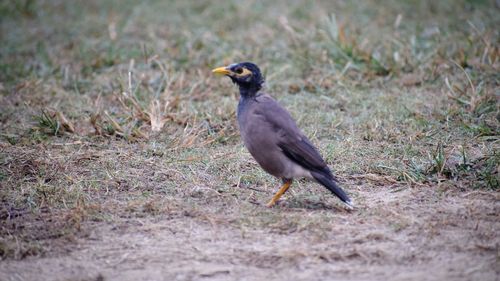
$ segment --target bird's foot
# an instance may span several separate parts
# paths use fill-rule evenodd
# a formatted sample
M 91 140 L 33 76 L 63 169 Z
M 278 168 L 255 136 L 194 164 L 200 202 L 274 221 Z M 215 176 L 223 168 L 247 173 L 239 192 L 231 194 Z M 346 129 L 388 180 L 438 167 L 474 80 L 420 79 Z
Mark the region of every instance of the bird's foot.
M 269 201 L 266 205 L 268 208 L 272 208 L 276 203 L 276 201 L 274 199 L 273 197 L 273 199 Z
M 283 194 L 287 191 L 290 186 L 292 182 L 292 180 L 286 180 L 283 185 L 280 189 L 267 204 L 267 207 L 273 207 Z

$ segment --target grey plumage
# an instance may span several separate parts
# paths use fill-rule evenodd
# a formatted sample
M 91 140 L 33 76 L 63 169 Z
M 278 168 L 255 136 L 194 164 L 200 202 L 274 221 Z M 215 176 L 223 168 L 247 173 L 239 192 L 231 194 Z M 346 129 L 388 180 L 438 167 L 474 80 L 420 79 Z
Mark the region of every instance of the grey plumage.
M 348 196 L 337 184 L 336 179 L 315 147 L 297 126 L 290 114 L 276 101 L 270 96 L 260 91 L 263 79 L 257 66 L 250 63 L 239 63 L 227 67 L 215 69 L 214 72 L 228 75 L 240 88 L 240 100 L 238 105 L 237 118 L 242 139 L 246 147 L 261 167 L 270 174 L 288 183 L 270 203 L 271 206 L 286 190 L 290 184 L 292 179 L 304 177 L 314 179 L 328 189 L 349 206 L 352 207 L 352 203 Z M 237 75 L 244 72 L 240 69 L 246 69 L 246 75 Z

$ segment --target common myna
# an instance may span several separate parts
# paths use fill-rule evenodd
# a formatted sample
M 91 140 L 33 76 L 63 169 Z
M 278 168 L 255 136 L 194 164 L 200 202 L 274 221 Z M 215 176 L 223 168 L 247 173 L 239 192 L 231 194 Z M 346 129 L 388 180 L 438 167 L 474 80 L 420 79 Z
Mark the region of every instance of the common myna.
M 352 202 L 345 192 L 337 185 L 337 181 L 317 150 L 297 126 L 289 113 L 274 99 L 261 91 L 264 80 L 259 68 L 255 64 L 248 62 L 241 62 L 224 67 L 220 67 L 212 70 L 213 73 L 222 74 L 229 77 L 233 82 L 239 86 L 240 98 L 237 110 L 237 117 L 241 136 L 246 147 L 250 153 L 264 170 L 274 176 L 283 179 L 283 185 L 266 206 L 272 207 L 292 184 L 293 178 L 302 177 L 314 179 L 328 189 L 347 205 L 352 208 Z

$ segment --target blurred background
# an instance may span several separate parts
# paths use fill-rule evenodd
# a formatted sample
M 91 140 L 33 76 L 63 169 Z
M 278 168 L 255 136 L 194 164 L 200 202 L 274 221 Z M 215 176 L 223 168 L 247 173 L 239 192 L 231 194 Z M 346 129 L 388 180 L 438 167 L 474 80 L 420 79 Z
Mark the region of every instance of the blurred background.
M 28 99 L 32 107 L 25 108 L 31 115 L 48 106 L 55 107 L 78 119 L 82 114 L 94 116 L 93 127 L 114 126 L 100 123 L 99 112 L 107 108 L 110 115 L 119 114 L 109 98 L 128 90 L 126 106 L 136 103 L 145 123 L 149 122 L 146 112 L 154 111 L 156 121 L 182 113 L 167 108 L 189 103 L 184 109 L 197 106 L 213 118 L 219 108 L 204 103 L 211 101 L 221 105 L 224 110 L 227 102 L 220 97 L 235 94 L 233 86 L 222 79 L 212 79 L 209 69 L 239 61 L 252 61 L 260 66 L 267 78 L 267 87 L 277 96 L 302 92 L 334 97 L 336 92 L 347 87 L 376 87 L 383 85 L 435 87 L 432 92 L 451 91 L 454 99 L 477 103 L 477 99 L 492 101 L 492 96 L 481 98 L 466 96 L 452 88 L 474 85 L 476 94 L 486 87 L 498 87 L 498 1 L 365 1 L 361 3 L 352 1 L 277 1 L 270 3 L 263 1 L 94 1 L 81 2 L 24 0 L 3 2 L 0 6 L 1 20 L 0 73 L 1 89 L 4 94 L 16 92 L 14 100 L 4 99 L 3 117 L 21 121 L 26 112 L 17 110 L 15 104 Z M 2 122 L 3 130 L 16 130 L 19 122 Z M 124 116 L 114 116 L 119 126 Z M 487 124 L 478 130 L 493 130 Z M 134 125 L 140 134 L 142 123 Z M 207 115 L 201 112 L 199 118 L 206 119 Z M 89 128 L 82 128 L 84 135 Z M 481 107 L 474 104 L 465 106 Z

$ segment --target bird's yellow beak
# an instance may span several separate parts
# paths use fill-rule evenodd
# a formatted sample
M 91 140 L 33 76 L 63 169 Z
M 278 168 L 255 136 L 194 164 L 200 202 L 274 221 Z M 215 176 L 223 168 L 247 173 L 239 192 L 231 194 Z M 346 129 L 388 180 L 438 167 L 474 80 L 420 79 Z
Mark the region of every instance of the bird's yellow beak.
M 226 68 L 228 67 L 219 67 L 214 69 L 213 68 L 212 73 L 223 75 L 227 75 L 231 74 L 231 71 Z

